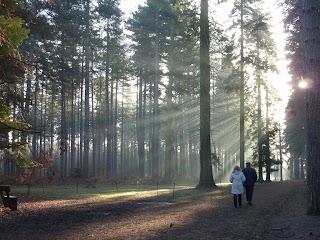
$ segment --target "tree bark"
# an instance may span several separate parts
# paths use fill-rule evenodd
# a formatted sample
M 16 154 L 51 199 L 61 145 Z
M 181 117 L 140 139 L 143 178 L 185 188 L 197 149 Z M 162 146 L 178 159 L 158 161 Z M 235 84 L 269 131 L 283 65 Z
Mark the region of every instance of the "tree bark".
M 71 133 L 70 140 L 71 144 L 70 148 L 70 169 L 72 176 L 74 172 L 76 167 L 75 161 L 76 157 L 76 151 L 75 142 L 76 134 L 75 125 L 76 121 L 75 116 L 75 107 L 76 96 L 74 86 L 74 82 L 73 84 L 71 94 L 71 121 L 70 125 Z
M 118 173 L 118 169 L 117 165 L 118 161 L 118 135 L 117 128 L 118 110 L 118 95 L 119 77 L 119 71 L 117 68 L 116 73 L 116 84 L 114 105 L 113 128 L 113 147 L 112 156 L 113 162 L 113 176 L 116 177 L 117 177 Z
M 261 80 L 260 71 L 259 67 L 258 68 L 257 71 L 257 76 L 258 96 L 258 181 L 261 182 L 263 181 L 263 147 L 262 142 L 263 144 L 262 137 L 262 106 L 261 87 Z M 259 45 L 257 42 L 257 52 L 258 66 L 259 66 L 260 62 L 260 54 L 259 49 Z
M 62 73 L 60 79 L 61 81 L 61 118 L 60 123 L 61 123 L 60 144 L 60 178 L 62 178 L 66 177 L 66 173 L 67 153 L 67 144 L 68 140 L 67 135 L 67 129 L 66 108 L 66 87 L 64 75 Z M 65 48 L 63 36 L 62 39 L 62 51 Z M 62 64 L 60 65 L 64 66 L 64 56 L 62 56 Z M 63 73 L 65 69 L 61 69 L 61 72 Z
M 92 149 L 92 155 L 91 159 L 92 163 L 92 170 L 90 174 L 93 177 L 97 176 L 96 175 L 97 166 L 96 163 L 97 148 L 96 141 L 96 126 L 94 108 L 95 108 L 94 103 L 94 84 L 92 79 L 91 82 L 91 122 L 93 123 L 91 123 Z M 93 58 L 92 56 L 92 60 L 93 62 Z M 92 67 L 93 69 L 93 66 Z
M 302 5 L 301 25 L 301 43 L 303 51 L 303 62 L 304 78 L 308 80 L 309 86 L 306 93 L 306 109 L 307 155 L 307 182 L 308 182 L 310 205 L 308 211 L 311 214 L 316 215 L 320 215 L 320 147 L 320 123 L 319 125 L 320 117 L 320 44 L 319 40 L 320 32 L 320 19 L 319 15 L 320 7 L 318 1 L 308 0 L 301 0 Z
M 244 36 L 243 29 L 244 31 L 243 14 L 244 16 L 243 9 L 243 0 L 241 0 L 241 6 L 240 4 L 241 10 L 241 17 L 240 22 L 241 26 L 240 47 L 240 58 L 241 56 L 240 62 L 241 66 L 240 85 L 240 167 L 242 168 L 244 167 L 245 155 L 245 133 L 244 135 L 245 129 L 244 130 L 245 123 L 244 125 L 245 120 L 244 101 L 245 101 L 244 96 L 245 81 L 244 78 Z
M 213 178 L 211 158 L 210 129 L 210 65 L 209 48 L 210 44 L 209 39 L 209 31 L 208 8 L 208 0 L 201 0 L 200 30 L 200 178 L 199 183 L 197 187 L 200 188 L 215 187 L 215 183 Z
M 105 77 L 105 81 L 106 101 L 106 114 L 105 118 L 106 124 L 106 138 L 107 142 L 106 151 L 106 160 L 105 158 L 106 164 L 106 177 L 109 178 L 111 177 L 111 125 L 110 120 L 111 116 L 110 111 L 110 96 L 109 84 L 110 78 L 109 74 L 110 62 L 110 48 L 111 50 L 110 43 L 110 35 L 109 31 L 110 31 L 109 23 L 110 19 L 108 17 L 107 22 L 107 41 L 106 52 L 107 50 L 106 57 L 106 62 Z
M 151 154 L 152 160 L 152 176 L 156 177 L 160 175 L 160 132 L 159 109 L 159 89 L 160 75 L 159 52 L 159 28 L 158 24 L 159 20 L 159 14 L 157 11 L 156 22 L 155 45 L 155 59 L 154 68 L 155 72 L 154 79 L 154 91 L 153 114 L 153 126 L 152 141 L 151 146 L 152 156 Z
M 269 123 L 269 99 L 268 95 L 269 91 L 268 86 L 265 87 L 266 91 L 266 180 L 267 182 L 271 182 L 271 166 L 270 149 L 270 140 Z
M 172 91 L 173 86 L 174 62 L 173 58 L 174 50 L 174 42 L 175 38 L 174 37 L 175 25 L 173 19 L 171 22 L 170 51 L 171 50 L 169 54 L 168 63 L 169 76 L 168 77 L 168 84 L 166 89 L 167 111 L 166 123 L 165 138 L 165 181 L 169 183 L 175 178 L 176 174 L 175 169 L 174 154 L 174 150 L 175 132 L 173 127 L 174 117 L 175 119 L 173 108 L 173 89 Z
M 145 122 L 143 110 L 143 70 L 140 71 L 140 76 L 138 80 L 139 82 L 137 85 L 139 86 L 138 91 L 138 107 L 137 112 L 138 110 L 137 123 L 137 137 L 139 166 L 139 175 L 140 177 L 144 177 L 144 171 L 145 151 Z
M 89 156 L 90 130 L 89 125 L 90 111 L 89 97 L 90 89 L 90 65 L 89 67 L 90 60 L 89 62 L 90 54 L 90 35 L 89 37 L 90 31 L 90 23 L 89 19 L 90 11 L 89 12 L 90 6 L 90 0 L 87 0 L 85 4 L 86 4 L 85 8 L 86 14 L 86 21 L 85 42 L 85 107 L 84 128 L 84 145 L 83 166 L 83 176 L 88 178 L 89 174 Z

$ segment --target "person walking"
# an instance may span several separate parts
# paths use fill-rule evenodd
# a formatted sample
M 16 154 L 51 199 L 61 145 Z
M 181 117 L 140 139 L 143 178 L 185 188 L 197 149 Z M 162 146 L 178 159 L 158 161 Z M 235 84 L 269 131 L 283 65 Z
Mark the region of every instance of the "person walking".
M 234 198 L 234 206 L 236 209 L 239 205 L 240 208 L 242 205 L 242 193 L 244 193 L 244 189 L 243 184 L 246 179 L 244 175 L 239 166 L 235 166 L 234 169 L 231 174 L 230 179 L 231 184 L 232 182 L 232 186 L 231 193 L 233 194 Z
M 257 181 L 257 174 L 255 170 L 251 167 L 251 163 L 249 162 L 246 163 L 246 168 L 243 168 L 242 171 L 246 179 L 243 185 L 246 191 L 246 195 L 247 203 L 250 205 L 252 205 L 252 199 L 255 182 Z

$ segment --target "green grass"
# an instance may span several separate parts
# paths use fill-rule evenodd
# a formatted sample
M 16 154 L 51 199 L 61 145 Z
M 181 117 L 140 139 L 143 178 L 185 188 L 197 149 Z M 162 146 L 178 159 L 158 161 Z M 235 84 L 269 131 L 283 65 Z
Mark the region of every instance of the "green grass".
M 88 184 L 81 184 L 77 185 L 50 185 L 52 186 L 44 185 L 45 186 L 37 185 L 31 185 L 29 195 L 54 195 L 58 195 L 63 198 L 63 196 L 72 195 L 87 195 L 91 197 L 108 198 L 113 198 L 137 195 L 145 197 L 159 196 L 160 198 L 173 199 L 179 199 L 190 196 L 199 196 L 209 194 L 213 196 L 218 195 L 223 195 L 227 192 L 225 190 L 228 185 L 226 184 L 217 184 L 218 188 L 213 191 L 215 192 L 207 193 L 195 188 L 195 186 L 181 185 L 174 186 L 172 185 L 159 185 L 157 188 L 157 185 L 126 185 L 120 184 L 116 185 Z M 28 191 L 28 185 L 11 185 L 11 195 L 27 195 Z
M 78 187 L 75 185 L 70 185 L 66 186 L 60 185 L 58 186 L 30 186 L 30 193 L 39 194 L 114 194 L 127 193 L 125 194 L 131 193 L 133 194 L 137 192 L 157 191 L 157 186 L 151 186 L 147 185 L 141 186 L 124 185 L 114 186 L 110 186 L 80 185 Z M 28 186 L 24 185 L 25 186 L 20 186 L 11 186 L 11 192 L 14 196 L 14 194 L 26 194 L 28 191 Z M 173 190 L 173 186 L 162 186 L 158 188 L 158 192 L 169 191 Z M 181 189 L 192 188 L 192 186 L 176 186 L 174 191 Z

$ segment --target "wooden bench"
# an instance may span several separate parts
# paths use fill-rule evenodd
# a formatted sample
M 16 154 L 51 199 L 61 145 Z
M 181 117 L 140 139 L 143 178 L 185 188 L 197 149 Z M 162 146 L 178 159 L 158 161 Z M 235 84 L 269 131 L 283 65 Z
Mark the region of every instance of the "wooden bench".
M 0 185 L 0 189 L 1 199 L 3 203 L 4 207 L 9 207 L 11 211 L 12 210 L 17 210 L 17 197 L 15 196 L 10 196 L 10 186 L 6 185 Z

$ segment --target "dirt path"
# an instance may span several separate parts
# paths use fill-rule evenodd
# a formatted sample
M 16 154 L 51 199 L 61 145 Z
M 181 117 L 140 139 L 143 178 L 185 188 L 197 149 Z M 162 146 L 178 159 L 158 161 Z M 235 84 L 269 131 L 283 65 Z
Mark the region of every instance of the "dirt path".
M 34 202 L 28 201 L 19 203 L 18 212 L 0 211 L 0 239 L 11 239 L 20 240 L 37 239 L 41 240 L 62 239 L 70 240 L 75 239 L 161 239 L 291 239 L 320 239 L 320 217 L 306 216 L 305 182 L 286 181 L 267 184 L 257 184 L 254 191 L 253 206 L 246 205 L 236 210 L 233 206 L 229 187 L 211 192 L 207 192 L 195 190 L 187 190 L 176 193 L 175 202 L 168 201 L 169 196 L 162 198 L 157 197 L 149 198 L 141 195 L 114 200 L 94 199 L 71 196 L 67 199 L 61 200 L 49 198 Z

